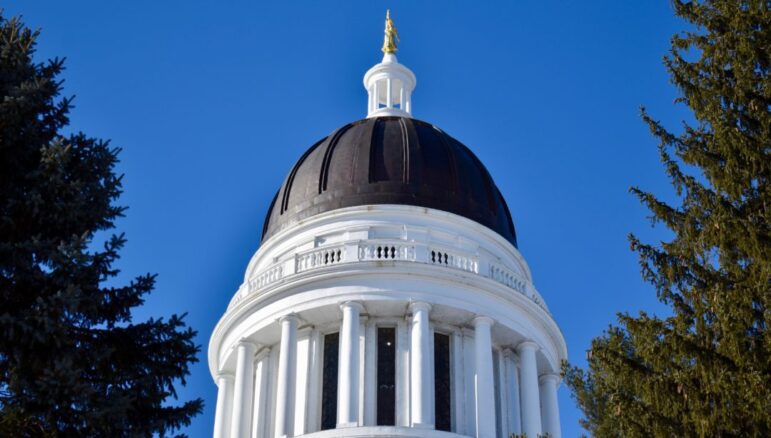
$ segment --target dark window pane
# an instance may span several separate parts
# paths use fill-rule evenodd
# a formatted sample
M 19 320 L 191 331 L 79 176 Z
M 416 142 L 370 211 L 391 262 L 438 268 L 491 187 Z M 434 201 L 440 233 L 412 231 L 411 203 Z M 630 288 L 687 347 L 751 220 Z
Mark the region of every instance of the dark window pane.
M 395 328 L 378 328 L 377 337 L 377 425 L 395 425 Z
M 434 337 L 434 364 L 435 386 L 435 428 L 438 430 L 451 431 L 452 420 L 451 399 L 450 356 L 450 336 L 435 332 Z
M 324 336 L 322 398 L 321 421 L 321 430 L 333 429 L 336 427 L 337 415 L 337 403 L 338 369 L 339 333 L 331 333 Z

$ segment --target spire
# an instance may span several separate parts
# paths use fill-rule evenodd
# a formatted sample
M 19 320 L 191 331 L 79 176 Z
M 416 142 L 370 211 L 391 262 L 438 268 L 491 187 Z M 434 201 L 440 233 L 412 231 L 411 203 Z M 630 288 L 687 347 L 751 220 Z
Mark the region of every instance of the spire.
M 398 63 L 395 53 L 399 42 L 398 32 L 388 10 L 386 15 L 383 46 L 381 50 L 384 55 L 382 61 L 368 70 L 364 77 L 364 85 L 369 95 L 367 117 L 392 116 L 412 117 L 411 94 L 415 87 L 416 81 L 414 73 L 406 67 Z

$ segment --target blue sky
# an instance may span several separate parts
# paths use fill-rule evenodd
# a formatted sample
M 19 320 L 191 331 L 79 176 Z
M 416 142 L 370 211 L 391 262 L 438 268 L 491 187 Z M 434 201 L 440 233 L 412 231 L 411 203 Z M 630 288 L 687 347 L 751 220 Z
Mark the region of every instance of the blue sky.
M 413 97 L 414 117 L 432 122 L 471 148 L 489 169 L 510 206 L 518 232 L 519 248 L 530 264 L 538 287 L 566 336 L 571 361 L 583 365 L 590 340 L 615 320 L 616 311 L 664 311 L 640 276 L 636 255 L 630 252 L 626 236 L 630 231 L 651 242 L 664 234 L 650 226 L 645 209 L 627 191 L 634 184 L 669 199 L 673 194 L 657 157 L 656 142 L 638 116 L 643 104 L 655 118 L 676 129 L 688 113 L 673 103 L 676 93 L 661 62 L 669 47 L 669 37 L 686 26 L 674 18 L 668 2 L 569 1 L 463 2 L 394 1 L 340 2 L 259 2 L 137 1 L 126 2 L 15 2 L 5 6 L 5 15 L 22 14 L 28 26 L 42 29 L 38 50 L 39 59 L 66 55 L 65 95 L 76 95 L 71 126 L 123 148 L 119 171 L 125 173 L 122 203 L 130 208 L 118 225 L 129 240 L 119 264 L 124 279 L 146 272 L 158 272 L 158 288 L 135 314 L 138 319 L 188 311 L 187 323 L 199 331 L 201 358 L 179 395 L 184 399 L 203 396 L 207 407 L 187 431 L 193 437 L 211 436 L 216 390 L 204 358 L 209 335 L 241 281 L 246 264 L 259 245 L 262 222 L 270 200 L 293 163 L 311 144 L 346 123 L 366 116 L 366 94 L 361 82 L 364 72 L 379 60 L 385 9 L 390 7 L 401 36 L 399 60 L 415 72 L 419 81 Z M 564 387 L 559 389 L 563 436 L 578 436 L 580 414 Z

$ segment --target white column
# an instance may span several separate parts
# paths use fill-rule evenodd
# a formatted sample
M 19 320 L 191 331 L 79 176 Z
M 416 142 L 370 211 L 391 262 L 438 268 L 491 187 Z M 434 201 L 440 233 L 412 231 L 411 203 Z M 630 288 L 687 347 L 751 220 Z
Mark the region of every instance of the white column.
M 560 378 L 557 374 L 547 374 L 541 376 L 539 380 L 540 384 L 540 395 L 541 399 L 543 431 L 549 434 L 550 438 L 561 438 L 561 431 L 559 417 L 559 411 L 557 394 L 557 390 Z
M 427 406 L 429 406 L 429 412 L 428 423 L 434 425 L 436 424 L 435 419 L 435 377 L 434 372 L 435 368 L 434 361 L 434 331 L 430 329 L 428 337 L 429 341 L 428 356 L 428 382 L 427 386 L 429 389 L 427 393 Z
M 360 316 L 359 337 L 359 372 L 358 370 L 359 381 L 358 385 L 359 391 L 358 400 L 359 404 L 357 410 L 358 414 L 357 425 L 364 425 L 364 404 L 365 370 L 364 368 L 366 360 L 365 356 L 366 344 L 366 326 L 367 316 Z
M 465 405 L 463 410 L 465 418 L 465 435 L 474 435 L 477 429 L 476 420 L 476 389 L 475 340 L 473 334 L 473 330 L 464 328 L 462 331 L 463 335 L 464 369 L 464 386 L 465 396 L 464 401 Z
M 218 392 L 216 406 L 213 438 L 229 438 L 231 416 L 232 412 L 233 388 L 234 384 L 232 375 L 228 373 L 220 373 L 217 377 Z
M 302 330 L 298 330 L 296 346 L 296 372 L 295 383 L 293 420 L 294 424 L 293 429 L 293 434 L 298 436 L 306 434 L 307 414 L 309 387 L 309 377 L 310 353 L 311 343 L 310 338 L 311 330 L 308 328 Z
M 323 344 L 323 336 L 318 329 L 312 330 L 310 338 L 311 342 L 311 355 L 309 363 L 310 375 L 309 373 L 308 394 L 307 421 L 306 426 L 308 434 L 320 430 L 321 410 L 321 390 L 323 366 L 322 360 Z
M 360 314 L 364 309 L 359 302 L 345 302 L 339 306 L 343 313 L 343 318 L 340 336 L 340 343 L 338 381 L 338 410 L 337 427 L 354 427 L 358 425 L 359 368 L 359 349 L 360 341 L 359 336 Z
M 373 112 L 377 110 L 379 107 L 379 85 L 380 81 L 379 80 L 374 82 L 373 89 L 374 100 L 373 103 Z
M 493 322 L 492 318 L 481 316 L 473 320 L 475 331 L 475 356 L 476 382 L 476 396 L 477 438 L 493 438 L 496 434 L 495 403 L 492 352 L 491 329 Z
M 409 343 L 410 335 L 407 320 L 398 321 L 396 329 L 396 426 L 410 427 L 410 405 L 409 401 L 410 393 L 410 350 Z
M 252 425 L 252 438 L 265 438 L 269 436 L 266 430 L 266 424 L 268 421 L 269 412 L 267 408 L 267 400 L 269 389 L 268 374 L 270 349 L 261 349 L 255 358 L 255 374 L 254 395 Z
M 364 426 L 372 426 L 376 425 L 377 366 L 376 362 L 377 342 L 377 327 L 374 321 L 368 321 L 366 327 L 365 343 L 364 378 Z
M 410 363 L 411 389 L 411 427 L 417 427 L 434 428 L 431 419 L 430 393 L 433 394 L 433 390 L 430 386 L 431 361 L 429 315 L 431 305 L 424 302 L 415 302 L 410 305 L 412 316 L 410 332 L 411 336 L 411 359 Z
M 464 346 L 463 337 L 460 332 L 454 332 L 451 337 L 452 341 L 452 356 L 451 354 L 452 363 L 451 367 L 452 377 L 453 404 L 452 407 L 454 419 L 453 423 L 455 432 L 461 435 L 466 434 L 465 410 L 465 388 L 464 365 Z
M 268 386 L 267 401 L 265 411 L 266 419 L 265 423 L 266 430 L 264 437 L 272 437 L 276 428 L 277 420 L 276 416 L 277 408 L 276 410 L 278 375 L 280 352 L 280 342 L 279 345 L 271 350 L 268 357 Z
M 275 426 L 274 437 L 279 438 L 293 436 L 293 416 L 296 370 L 296 350 L 297 328 L 299 320 L 296 315 L 287 315 L 279 319 L 281 334 L 277 380 Z
M 540 410 L 538 376 L 535 352 L 539 349 L 537 344 L 531 341 L 525 341 L 518 345 L 517 349 L 520 359 L 520 380 L 521 402 L 521 411 L 522 431 L 529 437 L 534 437 L 542 433 Z
M 506 385 L 508 401 L 508 408 L 509 426 L 508 435 L 517 434 L 521 434 L 520 405 L 520 389 L 519 380 L 518 359 L 511 350 L 505 350 L 506 376 Z
M 510 416 L 508 415 L 509 409 L 508 405 L 509 401 L 507 390 L 506 365 L 507 360 L 502 352 L 494 352 L 494 360 L 496 360 L 497 369 L 497 373 L 496 377 L 498 382 L 498 397 L 496 401 L 500 406 L 500 409 L 496 409 L 496 416 L 500 415 L 497 421 L 500 426 L 501 435 L 508 436 L 507 432 L 510 427 Z
M 237 346 L 237 357 L 234 390 L 234 397 L 231 424 L 231 438 L 248 438 L 250 431 L 254 382 L 254 358 L 256 350 L 256 345 L 250 342 L 242 340 Z
M 393 79 L 389 78 L 386 81 L 386 107 L 390 109 L 393 105 L 392 90 L 392 83 Z

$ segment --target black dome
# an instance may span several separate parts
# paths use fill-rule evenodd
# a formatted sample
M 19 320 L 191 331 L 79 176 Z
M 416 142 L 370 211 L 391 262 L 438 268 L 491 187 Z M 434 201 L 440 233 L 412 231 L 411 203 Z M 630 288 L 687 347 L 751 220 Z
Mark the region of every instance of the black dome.
M 516 246 L 516 235 L 509 210 L 503 197 L 483 164 L 467 147 L 431 124 L 413 119 L 400 117 L 381 117 L 360 120 L 346 125 L 315 144 L 302 155 L 285 180 L 272 202 L 263 227 L 263 241 L 292 223 L 324 212 L 346 207 L 376 204 L 395 204 L 421 206 L 450 212 L 475 221 L 495 231 Z

